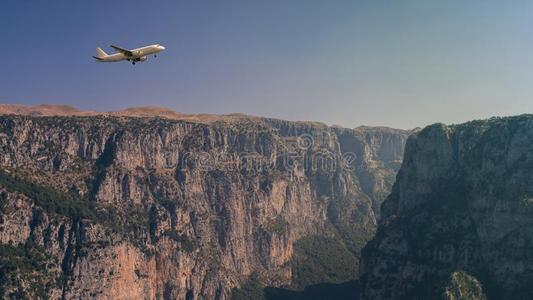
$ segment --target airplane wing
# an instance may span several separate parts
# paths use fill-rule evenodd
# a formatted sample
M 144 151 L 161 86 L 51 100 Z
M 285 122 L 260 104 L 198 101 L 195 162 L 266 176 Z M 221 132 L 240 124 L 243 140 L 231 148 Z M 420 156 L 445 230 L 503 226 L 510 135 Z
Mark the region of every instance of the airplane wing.
M 112 45 L 109 46 L 111 47 L 116 50 L 116 51 L 121 53 L 127 56 L 133 56 L 133 55 L 132 51 L 116 46 Z

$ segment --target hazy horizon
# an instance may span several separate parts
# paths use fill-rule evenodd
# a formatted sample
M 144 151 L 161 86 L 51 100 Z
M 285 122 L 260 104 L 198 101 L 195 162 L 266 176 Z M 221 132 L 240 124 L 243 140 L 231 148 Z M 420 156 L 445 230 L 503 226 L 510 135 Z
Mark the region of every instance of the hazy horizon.
M 110 111 L 139 106 L 165 107 L 183 113 L 229 114 L 238 113 L 291 120 L 314 121 L 347 127 L 366 125 L 410 129 L 438 122 L 457 123 L 477 119 L 533 112 L 533 87 L 530 83 L 533 79 L 533 2 L 517 1 L 511 4 L 494 1 L 435 1 L 409 0 L 392 2 L 380 1 L 252 1 L 163 1 L 153 4 L 119 1 L 107 2 L 93 1 L 81 3 L 63 0 L 47 3 L 35 0 L 21 1 L 7 0 L 0 12 L 0 32 L 6 46 L 1 47 L 0 102 L 12 104 L 66 104 L 83 110 Z M 160 56 L 134 66 L 125 62 L 108 64 L 94 62 L 91 57 L 98 46 L 111 53 L 110 44 L 132 48 L 159 42 L 168 48 Z

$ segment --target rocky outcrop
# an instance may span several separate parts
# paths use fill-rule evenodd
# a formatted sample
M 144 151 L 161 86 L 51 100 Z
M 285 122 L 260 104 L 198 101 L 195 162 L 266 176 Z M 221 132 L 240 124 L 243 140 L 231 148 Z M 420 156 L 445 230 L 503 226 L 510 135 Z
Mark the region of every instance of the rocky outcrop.
M 487 299 L 531 299 L 533 295 L 530 287 L 533 280 L 531 250 L 533 239 L 532 197 L 533 135 L 533 116 L 526 115 L 510 118 L 497 118 L 451 126 L 439 124 L 429 126 L 408 139 L 403 163 L 391 193 L 382 206 L 382 216 L 376 236 L 364 249 L 361 268 L 362 278 L 363 299 L 428 299 L 441 298 L 444 293 L 452 298 L 468 284 L 475 299 L 486 293 Z M 455 275 L 458 269 L 464 271 L 468 276 Z
M 262 285 L 297 288 L 321 282 L 339 283 L 357 278 L 357 266 L 361 249 L 375 233 L 377 208 L 389 190 L 403 154 L 403 146 L 409 132 L 384 128 L 360 128 L 353 130 L 328 127 L 322 124 L 239 117 L 231 121 L 191 122 L 180 120 L 107 116 L 83 116 L 37 117 L 13 115 L 0 117 L 0 262 L 5 267 L 0 271 L 1 293 L 6 297 L 85 299 L 227 299 L 232 288 L 243 286 L 253 276 Z M 340 268 L 328 267 L 332 259 Z
M 449 283 L 445 288 L 443 299 L 448 300 L 485 300 L 486 298 L 483 292 L 482 287 L 480 283 L 477 279 L 466 273 L 462 271 L 456 271 L 451 274 Z

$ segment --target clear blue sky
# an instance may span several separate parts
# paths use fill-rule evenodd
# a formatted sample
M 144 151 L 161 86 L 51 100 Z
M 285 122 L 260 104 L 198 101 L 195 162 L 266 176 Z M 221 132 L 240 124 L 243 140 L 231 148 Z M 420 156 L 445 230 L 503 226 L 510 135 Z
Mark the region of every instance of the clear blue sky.
M 29 104 L 46 103 L 68 104 L 87 110 L 108 111 L 134 106 L 157 105 L 188 113 L 228 113 L 235 112 L 297 120 L 314 120 L 351 127 L 363 124 L 410 128 L 436 122 L 454 123 L 485 117 L 533 112 L 533 0 L 506 1 L 480 0 L 441 1 L 433 0 L 331 0 L 207 0 L 141 1 L 3 0 L 0 7 L 0 102 Z M 95 47 L 100 46 L 110 53 L 110 43 L 130 48 L 159 42 L 168 48 L 157 58 L 136 66 L 126 63 L 103 64 L 92 61 Z

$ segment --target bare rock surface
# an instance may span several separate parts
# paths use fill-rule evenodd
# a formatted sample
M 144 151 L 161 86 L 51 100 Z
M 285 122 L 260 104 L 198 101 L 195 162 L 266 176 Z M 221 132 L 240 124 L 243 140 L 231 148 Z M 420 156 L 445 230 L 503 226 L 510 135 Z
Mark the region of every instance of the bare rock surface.
M 240 287 L 254 277 L 264 286 L 300 288 L 321 282 L 338 283 L 356 279 L 361 249 L 375 234 L 380 204 L 389 192 L 403 155 L 403 148 L 409 132 L 386 128 L 335 129 L 318 123 L 293 122 L 253 117 L 215 118 L 208 122 L 146 116 L 86 114 L 64 106 L 59 114 L 56 107 L 31 111 L 21 108 L 14 114 L 4 106 L 5 115 L 0 117 L 0 280 L 2 297 L 68 299 L 228 299 L 232 289 Z

